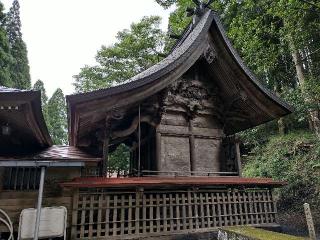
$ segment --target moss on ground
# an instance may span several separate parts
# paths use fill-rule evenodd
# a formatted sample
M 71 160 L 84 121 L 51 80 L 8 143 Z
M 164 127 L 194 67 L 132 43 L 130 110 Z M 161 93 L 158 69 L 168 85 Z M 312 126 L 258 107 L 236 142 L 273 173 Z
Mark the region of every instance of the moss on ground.
M 304 240 L 308 238 L 306 238 L 298 237 L 275 232 L 269 231 L 262 229 L 246 226 L 242 226 L 238 227 L 236 226 L 234 227 L 230 227 L 222 228 L 222 231 L 226 231 L 226 232 L 238 234 L 249 239 L 256 240 Z

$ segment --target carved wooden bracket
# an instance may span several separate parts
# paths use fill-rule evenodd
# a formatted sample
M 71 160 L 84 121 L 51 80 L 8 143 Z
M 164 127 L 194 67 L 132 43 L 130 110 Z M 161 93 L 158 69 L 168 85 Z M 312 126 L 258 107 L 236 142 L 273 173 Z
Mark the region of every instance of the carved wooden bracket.
M 217 53 L 213 46 L 212 47 L 209 43 L 204 51 L 204 53 L 203 53 L 206 60 L 210 65 L 215 59 L 216 61 L 217 55 Z

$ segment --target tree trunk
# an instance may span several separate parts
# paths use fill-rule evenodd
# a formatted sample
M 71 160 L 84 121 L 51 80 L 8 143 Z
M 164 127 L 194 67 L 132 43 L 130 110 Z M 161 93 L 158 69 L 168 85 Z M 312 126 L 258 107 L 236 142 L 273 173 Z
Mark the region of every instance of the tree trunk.
M 291 42 L 292 50 L 292 55 L 296 70 L 297 78 L 298 78 L 299 84 L 302 88 L 302 92 L 303 90 L 303 86 L 305 82 L 305 76 L 303 67 L 300 54 L 299 53 L 297 50 L 295 50 L 294 46 Z M 309 129 L 315 132 L 315 133 L 319 138 L 320 136 L 320 117 L 319 110 L 313 110 L 309 112 L 309 116 L 308 120 L 309 124 Z M 310 98 L 309 100 L 306 96 L 305 98 L 305 102 L 310 102 Z
M 278 120 L 277 125 L 278 123 L 278 131 L 280 135 L 285 135 L 287 132 L 287 130 L 285 122 L 283 117 L 282 117 Z

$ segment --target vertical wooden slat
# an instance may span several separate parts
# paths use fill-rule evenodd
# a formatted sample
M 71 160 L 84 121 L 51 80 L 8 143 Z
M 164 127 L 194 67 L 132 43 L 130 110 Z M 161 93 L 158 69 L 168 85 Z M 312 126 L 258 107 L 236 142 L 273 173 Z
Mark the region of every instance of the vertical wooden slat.
M 225 194 L 226 196 L 225 192 L 222 192 L 222 200 L 223 212 L 223 216 L 224 226 L 228 226 L 229 225 L 228 222 L 227 209 L 226 202 L 226 198 Z
M 235 225 L 239 225 L 240 221 L 240 219 L 241 215 L 238 213 L 240 205 L 239 207 L 239 201 L 240 201 L 236 195 L 234 189 L 232 192 L 231 198 L 232 196 L 233 209 L 233 213 L 232 213 L 234 217 L 234 221 L 233 224 Z
M 195 192 L 193 193 L 194 201 L 194 210 L 195 224 L 195 228 L 198 229 L 199 227 L 199 220 L 198 205 L 198 199 L 197 192 Z
M 186 198 L 185 193 L 183 193 L 181 194 L 182 202 L 182 216 L 183 230 L 186 230 L 187 229 L 186 216 L 187 218 L 186 211 Z
M 89 216 L 89 230 L 88 235 L 89 233 L 88 237 L 91 238 L 93 237 L 93 213 L 94 209 L 93 211 L 94 205 L 93 206 L 94 202 L 94 195 L 91 195 L 90 197 L 90 201 Z
M 272 200 L 273 205 L 274 219 L 275 222 L 278 222 L 277 209 L 276 201 L 274 201 L 273 196 L 271 190 L 268 191 L 270 191 L 270 195 Z
M 210 207 L 209 202 L 209 195 L 206 191 L 205 196 L 205 200 L 206 212 L 205 216 L 206 214 L 207 228 L 211 228 L 212 227 L 211 224 L 212 224 L 211 221 L 210 209 L 209 205 Z
M 71 239 L 76 239 L 77 237 L 77 224 L 78 212 L 79 204 L 78 206 L 79 198 L 79 192 L 76 188 L 76 190 L 74 190 L 73 194 L 72 211 L 72 218 L 71 235 Z M 30 172 L 30 169 L 29 170 Z
M 142 232 L 145 233 L 146 233 L 146 194 L 144 194 L 143 197 L 143 204 L 142 202 L 143 214 L 142 218 L 143 222 L 143 228 Z
M 133 206 L 132 201 L 132 194 L 129 194 L 128 201 L 128 220 L 127 218 L 128 222 L 128 233 L 129 235 L 132 234 L 132 220 L 133 222 L 132 215 L 132 210 Z
M 100 237 L 101 236 L 101 232 L 102 216 L 102 194 L 99 194 L 98 197 L 98 208 L 97 223 L 97 237 Z
M 106 196 L 106 217 L 105 228 L 105 232 L 106 236 L 109 236 L 110 234 L 110 196 L 108 193 Z
M 255 223 L 254 220 L 254 210 L 253 206 L 254 202 L 253 204 L 252 192 L 248 192 L 248 200 L 249 210 L 250 220 L 250 224 L 254 224 Z
M 160 224 L 160 217 L 161 219 L 160 210 L 160 196 L 157 192 L 156 197 L 156 206 L 157 204 L 156 210 L 157 224 L 157 228 L 156 232 L 159 233 L 161 231 Z
M 223 226 L 222 213 L 222 204 L 220 200 L 220 196 L 219 192 L 216 193 L 217 201 L 218 217 L 218 224 L 220 227 Z
M 205 228 L 205 220 L 204 209 L 203 194 L 202 192 L 199 193 L 200 201 L 200 214 L 201 224 L 201 228 Z
M 180 208 L 180 198 L 179 193 L 176 193 L 175 195 L 176 211 L 176 215 L 177 227 L 176 225 L 177 229 L 175 230 L 179 231 L 181 228 L 181 223 Z
M 229 215 L 229 225 L 233 225 L 234 223 L 234 216 L 232 212 L 232 205 L 234 205 L 234 203 L 231 198 L 231 194 L 229 190 L 227 193 L 227 210 L 228 208 L 227 213 L 228 211 L 227 215 Z
M 244 208 L 243 204 L 243 200 L 244 198 L 243 193 L 242 195 L 240 191 L 238 191 L 237 193 L 238 205 L 239 203 L 238 207 L 239 205 L 238 211 L 239 209 L 239 214 L 240 224 L 242 225 L 246 224 L 244 223 L 243 206 Z
M 265 190 L 262 194 L 263 206 L 263 210 L 265 217 L 265 222 L 263 223 L 269 223 L 268 207 L 267 206 L 267 198 L 266 194 L 267 194 Z
M 21 176 L 19 176 L 20 180 L 20 190 L 23 190 L 24 188 L 24 180 L 25 172 L 25 168 L 23 168 L 25 167 L 21 168 L 22 172 Z
M 217 227 L 216 218 L 216 205 L 217 205 L 215 201 L 214 200 L 216 199 L 214 193 L 211 192 L 210 196 L 211 198 L 211 208 L 213 223 L 213 227 Z
M 113 234 L 111 235 L 116 236 L 117 234 L 117 219 L 118 215 L 117 217 L 118 211 L 117 207 L 118 201 L 118 196 L 115 194 L 113 197 L 113 228 L 112 230 Z
M 260 218 L 259 224 L 263 224 L 265 221 L 265 217 L 263 209 L 263 205 L 262 192 L 260 191 L 257 192 L 258 206 L 258 210 L 259 220 Z
M 188 211 L 189 225 L 189 229 L 193 230 L 191 229 L 195 228 L 193 226 L 193 215 L 192 206 L 193 206 L 192 202 L 191 191 L 188 191 Z
M 252 194 L 253 198 L 254 210 L 254 222 L 255 220 L 254 224 L 259 224 L 259 217 L 257 203 L 258 205 L 257 201 L 258 203 L 256 195 L 256 191 L 253 191 Z
M 84 237 L 85 223 L 86 207 L 86 195 L 83 194 L 81 197 L 82 199 L 81 214 L 81 218 L 80 225 L 81 223 L 80 230 L 80 238 L 83 237 Z
M 14 187 L 14 190 L 18 189 L 17 188 L 18 175 L 19 169 L 17 166 L 15 169 Z
M 153 199 L 153 195 L 151 192 L 150 196 L 149 200 L 150 198 L 149 207 L 150 205 L 149 214 L 149 219 L 150 233 L 154 232 L 153 231 L 153 225 L 154 225 L 153 223 L 154 219 L 153 214 L 154 216 L 153 211 L 153 203 L 154 203 Z
M 173 203 L 173 198 L 171 192 L 169 195 L 169 207 L 170 211 L 169 209 L 170 217 L 170 231 L 174 231 L 175 229 L 174 219 L 172 218 L 174 218 Z
M 250 222 L 249 217 L 249 209 L 248 202 L 249 200 L 248 193 L 245 191 L 242 192 L 243 200 L 243 206 L 245 213 L 245 223 L 247 226 Z
M 125 196 L 123 193 L 121 196 L 121 208 L 120 223 L 120 234 L 123 235 L 124 235 L 125 223 Z
M 139 235 L 140 231 L 139 228 L 140 230 L 140 196 L 141 194 L 138 190 L 136 193 L 136 197 L 135 214 L 135 234 Z
M 269 189 L 267 192 L 268 206 L 269 214 L 270 222 L 273 223 L 274 223 L 274 217 L 272 211 L 273 213 L 273 208 L 272 204 L 273 205 L 272 200 Z
M 164 229 L 165 233 L 168 229 L 167 228 L 167 198 L 165 192 L 163 195 L 163 215 Z
M 30 184 L 31 174 L 32 168 L 28 168 L 28 173 L 27 180 L 26 189 L 29 190 L 30 188 Z

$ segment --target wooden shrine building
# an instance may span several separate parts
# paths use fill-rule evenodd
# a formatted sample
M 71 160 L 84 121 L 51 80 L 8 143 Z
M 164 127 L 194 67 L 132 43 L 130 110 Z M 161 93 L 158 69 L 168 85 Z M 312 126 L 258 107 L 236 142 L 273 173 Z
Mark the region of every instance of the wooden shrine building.
M 63 198 L 70 214 L 69 219 L 70 239 L 119 239 L 162 236 L 186 233 L 211 231 L 221 226 L 240 225 L 277 226 L 276 205 L 272 195 L 272 188 L 283 185 L 283 183 L 263 178 L 254 179 L 242 177 L 239 144 L 234 135 L 239 132 L 289 114 L 292 110 L 289 106 L 261 84 L 245 65 L 231 44 L 216 13 L 208 8 L 199 8 L 193 22 L 184 32 L 169 55 L 160 62 L 121 85 L 95 91 L 67 96 L 69 137 L 70 146 L 64 148 L 73 149 L 91 172 L 95 172 L 97 176 L 88 176 L 86 171 L 72 171 L 64 168 L 64 176 L 59 177 L 60 191 L 53 193 L 51 204 L 64 204 L 53 200 Z M 130 147 L 130 167 L 128 176 L 117 178 L 109 178 L 106 174 L 108 167 L 108 157 L 121 143 Z M 61 147 L 51 147 L 50 137 L 38 131 L 30 135 L 39 137 L 37 144 L 43 149 L 61 152 Z M 72 161 L 72 157 L 66 155 L 64 161 Z M 21 137 L 31 144 L 26 135 Z M 4 118 L 0 109 L 0 121 Z M 42 119 L 37 126 L 44 125 Z
M 241 177 L 241 167 L 239 147 L 233 136 L 238 132 L 264 123 L 290 113 L 290 107 L 261 84 L 248 69 L 230 43 L 216 13 L 208 9 L 203 10 L 186 30 L 171 52 L 165 59 L 119 86 L 68 96 L 67 100 L 69 112 L 69 141 L 72 146 L 94 149 L 103 157 L 102 174 L 108 169 L 108 154 L 116 149 L 119 144 L 123 143 L 130 147 L 130 177 L 117 179 L 99 177 L 95 178 L 80 178 L 63 185 L 77 189 L 79 196 L 75 201 L 73 237 L 81 239 L 108 236 L 113 238 L 129 236 L 139 237 L 186 232 L 203 231 L 220 226 L 244 224 L 269 226 L 276 224 L 276 210 L 271 191 L 272 187 L 282 185 L 269 179 L 247 179 Z

